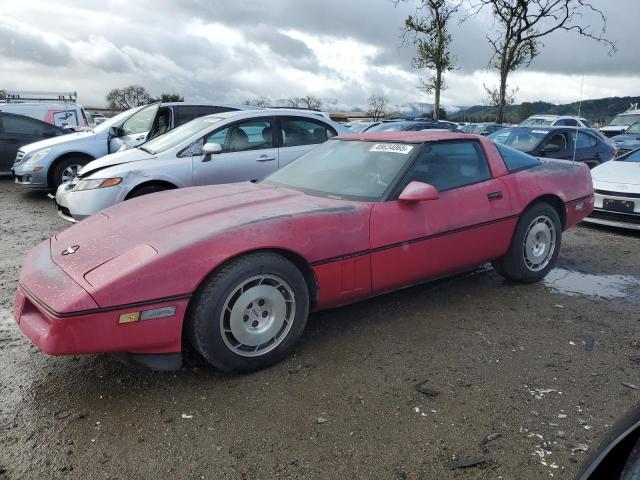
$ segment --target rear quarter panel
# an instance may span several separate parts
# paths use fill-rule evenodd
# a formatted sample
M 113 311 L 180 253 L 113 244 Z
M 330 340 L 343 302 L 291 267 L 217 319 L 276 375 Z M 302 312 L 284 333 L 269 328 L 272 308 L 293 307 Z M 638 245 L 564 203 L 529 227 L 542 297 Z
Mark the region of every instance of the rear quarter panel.
M 527 169 L 504 176 L 503 180 L 508 190 L 515 213 L 522 213 L 528 206 L 541 197 L 546 196 L 553 196 L 560 200 L 564 207 L 564 229 L 568 229 L 580 221 L 593 210 L 593 189 L 591 177 L 588 166 L 580 162 L 545 159 L 540 159 L 541 165 L 537 167 Z

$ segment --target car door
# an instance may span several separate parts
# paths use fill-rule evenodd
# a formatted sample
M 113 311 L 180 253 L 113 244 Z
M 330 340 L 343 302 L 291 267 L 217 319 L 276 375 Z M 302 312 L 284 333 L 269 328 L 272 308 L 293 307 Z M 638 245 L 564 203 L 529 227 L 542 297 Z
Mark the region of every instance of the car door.
M 500 178 L 493 178 L 483 149 L 478 141 L 453 141 L 427 144 L 406 176 L 400 183 L 391 200 L 374 205 L 370 222 L 372 290 L 377 293 L 464 270 L 498 257 L 507 250 L 515 223 L 507 190 Z M 410 181 L 429 183 L 439 190 L 439 199 L 410 203 L 397 200 L 397 196 Z
M 591 167 L 593 167 L 608 159 L 603 157 L 598 147 L 598 142 L 594 136 L 582 131 L 578 131 L 576 132 L 572 132 L 572 141 L 576 141 L 575 148 L 575 160 L 586 163 Z
M 10 170 L 14 162 L 18 149 L 25 145 L 62 134 L 62 131 L 47 123 L 26 116 L 10 114 L 2 114 L 0 118 L 1 125 L 0 130 L 0 171 L 6 171 Z
M 153 104 L 138 111 L 123 123 L 122 127 L 118 129 L 118 135 L 110 139 L 109 150 L 110 153 L 117 152 L 121 147 L 126 145 L 128 148 L 135 147 L 145 142 L 148 134 L 154 124 L 159 108 L 159 104 Z
M 313 119 L 306 117 L 283 116 L 278 118 L 279 132 L 279 168 L 294 160 L 314 146 L 323 142 L 332 137 L 337 135 L 337 132 L 329 125 L 319 119 Z
M 558 131 L 551 131 L 543 141 L 537 150 L 537 155 L 539 156 L 557 159 L 571 160 L 573 157 L 573 143 L 569 131 L 563 130 Z
M 279 153 L 274 141 L 274 122 L 272 117 L 259 117 L 244 120 L 227 125 L 216 130 L 204 137 L 203 143 L 218 143 L 221 147 L 221 153 L 206 155 L 196 155 L 192 157 L 192 165 L 193 185 L 219 184 L 246 181 L 256 181 L 277 170 Z

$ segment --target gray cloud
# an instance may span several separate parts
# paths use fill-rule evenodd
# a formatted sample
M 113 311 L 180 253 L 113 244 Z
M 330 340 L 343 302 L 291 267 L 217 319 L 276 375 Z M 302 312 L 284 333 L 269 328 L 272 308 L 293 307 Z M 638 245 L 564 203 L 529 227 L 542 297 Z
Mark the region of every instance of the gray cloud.
M 29 88 L 48 90 L 64 87 L 86 92 L 91 103 L 100 103 L 110 88 L 133 83 L 145 84 L 154 94 L 173 89 L 192 99 L 238 101 L 261 95 L 280 98 L 311 93 L 352 105 L 364 105 L 371 91 L 381 91 L 390 96 L 393 104 L 426 99 L 416 90 L 418 73 L 411 67 L 412 45 L 402 45 L 401 29 L 405 16 L 414 12 L 416 0 L 401 1 L 396 8 L 391 0 L 325 0 L 321 2 L 302 2 L 294 0 L 236 2 L 203 0 L 122 2 L 97 0 L 48 2 L 44 0 L 23 0 L 20 10 L 0 18 L 0 68 L 3 72 L 1 88 L 23 88 L 26 71 L 33 75 L 28 80 Z M 609 17 L 609 35 L 618 41 L 619 52 L 610 58 L 605 48 L 592 41 L 568 34 L 558 33 L 548 37 L 540 55 L 525 72 L 515 77 L 525 91 L 551 101 L 573 95 L 571 76 L 584 75 L 610 79 L 602 92 L 631 95 L 629 77 L 640 76 L 640 63 L 635 60 L 635 23 L 640 14 L 640 3 L 635 0 L 593 0 Z M 459 68 L 448 74 L 450 87 L 445 93 L 449 102 L 476 103 L 483 97 L 482 82 L 496 80 L 484 73 L 490 56 L 486 35 L 494 29 L 491 16 L 481 15 L 464 23 L 452 25 L 453 51 Z M 559 74 L 556 84 L 535 86 L 535 72 Z M 223 34 L 204 36 L 199 29 L 208 26 L 223 25 Z M 314 44 L 299 35 L 290 36 L 289 32 L 300 32 L 314 39 Z M 344 53 L 346 39 L 355 41 L 348 47 L 355 51 Z M 585 17 L 584 22 L 595 24 L 595 18 Z M 589 91 L 598 91 L 595 83 Z

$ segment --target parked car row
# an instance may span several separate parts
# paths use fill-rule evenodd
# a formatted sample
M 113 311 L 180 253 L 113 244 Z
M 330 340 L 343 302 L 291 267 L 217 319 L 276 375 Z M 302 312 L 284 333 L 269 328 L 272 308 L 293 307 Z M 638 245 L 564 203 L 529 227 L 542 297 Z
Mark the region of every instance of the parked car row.
M 197 104 L 180 102 L 181 103 L 159 103 L 135 108 L 121 113 L 88 131 L 74 133 L 66 136 L 33 143 L 19 148 L 12 171 L 17 183 L 26 187 L 45 189 L 56 188 L 64 182 L 72 180 L 83 166 L 96 159 L 124 148 L 135 147 L 176 127 L 203 115 L 228 111 L 248 109 L 249 107 L 242 105 Z

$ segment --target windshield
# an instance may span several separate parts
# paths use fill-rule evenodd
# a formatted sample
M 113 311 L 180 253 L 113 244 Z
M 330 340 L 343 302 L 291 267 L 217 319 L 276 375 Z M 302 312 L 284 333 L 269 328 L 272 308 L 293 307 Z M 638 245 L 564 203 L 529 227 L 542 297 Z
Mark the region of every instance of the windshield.
M 485 127 L 485 125 L 481 124 L 471 124 L 473 125 L 468 125 L 464 126 L 461 130 L 466 133 L 475 134 L 477 134 L 483 131 Z
M 514 128 L 505 128 L 497 131 L 487 136 L 495 142 L 503 144 L 522 151 L 527 152 L 534 150 L 537 146 L 546 136 L 549 132 L 549 130 L 526 129 Z
M 404 122 L 384 122 L 386 123 L 381 123 L 365 130 L 369 133 L 370 132 L 396 131 L 400 131 L 407 126 L 411 123 Z
M 268 184 L 287 187 L 322 196 L 360 200 L 379 200 L 393 186 L 408 164 L 420 149 L 421 144 L 414 144 L 337 140 L 330 140 L 305 153 L 293 162 L 275 172 L 262 181 Z
M 520 123 L 520 126 L 551 126 L 553 122 L 553 120 L 552 119 L 548 119 L 537 117 L 532 117 L 527 119 Z
M 128 118 L 138 111 L 145 107 L 143 106 L 128 110 L 117 115 L 102 122 L 92 130 L 96 133 L 102 133 L 108 131 L 111 127 L 120 122 Z
M 180 126 L 145 143 L 137 148 L 154 154 L 163 152 L 177 146 L 200 132 L 204 135 L 205 131 L 213 126 L 222 119 L 215 117 L 200 117 Z
M 640 134 L 640 122 L 637 122 L 630 126 L 624 133 L 627 134 Z
M 624 161 L 631 162 L 640 163 L 640 149 L 637 149 L 630 153 L 614 159 L 614 161 Z
M 611 126 L 627 126 L 640 121 L 640 114 L 620 114 L 615 117 L 609 124 Z

